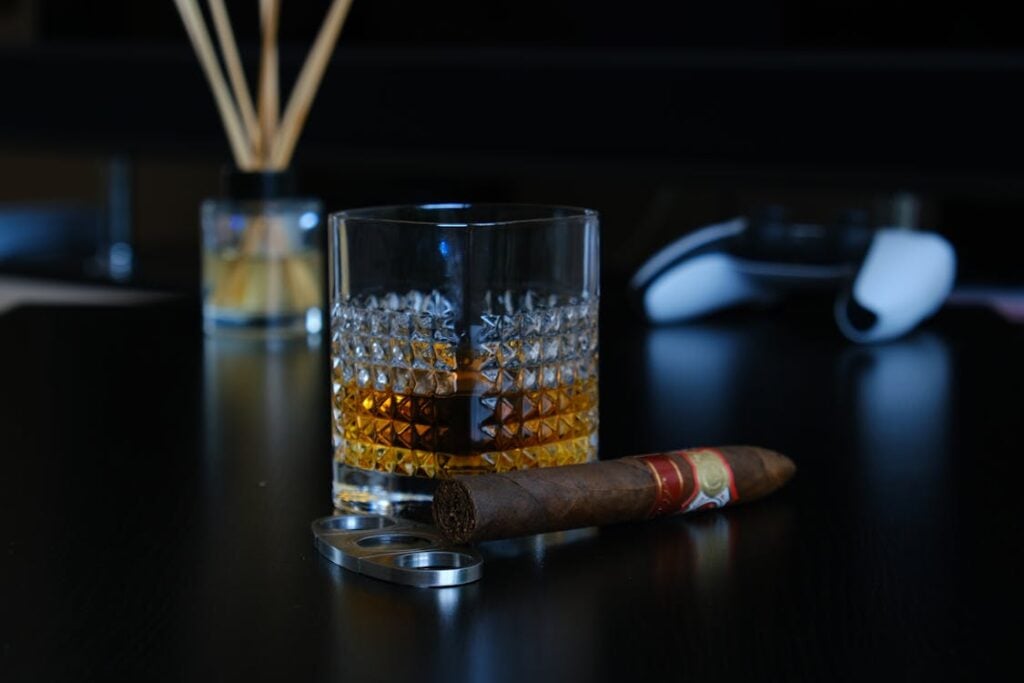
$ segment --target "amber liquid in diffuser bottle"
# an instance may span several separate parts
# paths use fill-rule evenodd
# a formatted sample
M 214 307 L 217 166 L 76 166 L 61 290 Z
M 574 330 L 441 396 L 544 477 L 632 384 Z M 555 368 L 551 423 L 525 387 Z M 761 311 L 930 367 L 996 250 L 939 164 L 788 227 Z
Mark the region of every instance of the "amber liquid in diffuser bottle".
M 224 178 L 225 198 L 207 200 L 202 207 L 202 259 L 204 327 L 207 333 L 292 335 L 315 334 L 322 328 L 322 311 L 324 268 L 320 242 L 322 209 L 319 200 L 294 197 L 294 185 L 290 174 L 273 172 L 257 173 L 226 172 Z

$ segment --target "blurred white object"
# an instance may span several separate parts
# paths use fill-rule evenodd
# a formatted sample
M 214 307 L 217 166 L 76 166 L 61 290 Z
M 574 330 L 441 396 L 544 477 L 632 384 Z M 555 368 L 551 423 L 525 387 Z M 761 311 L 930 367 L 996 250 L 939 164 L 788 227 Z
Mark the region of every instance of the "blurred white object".
M 956 272 L 956 255 L 950 243 L 936 233 L 890 227 L 870 229 L 862 225 L 840 226 L 831 231 L 822 226 L 775 221 L 769 224 L 758 224 L 739 218 L 690 232 L 652 255 L 636 272 L 629 285 L 644 316 L 655 325 L 684 322 L 742 303 L 769 300 L 796 288 L 831 287 L 838 291 L 833 311 L 840 330 L 849 340 L 865 343 L 887 340 L 902 336 L 939 309 L 952 290 Z
M 840 329 L 847 338 L 859 342 L 872 342 L 896 338 L 908 332 L 926 318 L 934 314 L 951 293 L 956 273 L 956 255 L 950 243 L 937 234 L 890 228 L 879 230 L 875 236 L 850 292 L 838 297 L 835 308 L 835 317 Z M 868 314 L 859 316 L 851 313 L 857 309 Z

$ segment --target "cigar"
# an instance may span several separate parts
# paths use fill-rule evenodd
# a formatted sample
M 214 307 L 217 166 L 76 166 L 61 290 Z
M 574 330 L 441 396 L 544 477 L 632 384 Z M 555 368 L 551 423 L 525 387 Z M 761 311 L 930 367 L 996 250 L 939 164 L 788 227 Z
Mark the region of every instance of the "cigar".
M 680 514 L 756 500 L 778 489 L 792 477 L 796 467 L 789 458 L 770 450 L 748 446 L 722 446 L 634 456 L 588 464 L 461 477 L 440 481 L 433 497 L 434 524 L 449 541 L 461 544 Z

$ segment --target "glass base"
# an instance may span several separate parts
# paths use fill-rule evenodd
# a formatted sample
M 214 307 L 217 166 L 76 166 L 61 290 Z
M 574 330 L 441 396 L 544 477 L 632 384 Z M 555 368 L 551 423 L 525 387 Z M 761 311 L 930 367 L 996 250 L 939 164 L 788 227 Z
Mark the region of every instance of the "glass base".
M 256 314 L 245 311 L 232 311 L 206 306 L 203 311 L 204 319 L 204 332 L 209 335 L 218 335 L 248 337 L 264 337 L 268 336 L 285 337 L 300 336 L 319 333 L 322 328 L 323 313 L 320 308 L 313 308 L 303 311 L 285 314 Z
M 343 513 L 388 515 L 430 522 L 432 497 L 438 482 L 433 479 L 395 475 L 361 469 L 338 463 L 334 463 L 333 499 L 335 508 Z

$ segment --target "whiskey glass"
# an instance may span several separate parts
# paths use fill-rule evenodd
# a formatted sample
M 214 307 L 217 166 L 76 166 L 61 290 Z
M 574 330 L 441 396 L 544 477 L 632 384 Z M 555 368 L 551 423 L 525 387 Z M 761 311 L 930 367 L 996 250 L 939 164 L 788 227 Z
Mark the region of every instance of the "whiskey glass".
M 594 210 L 567 207 L 488 204 L 431 204 L 346 210 L 330 215 L 329 268 L 333 454 L 333 502 L 340 511 L 420 516 L 428 509 L 438 478 L 581 463 L 597 458 L 598 390 L 599 218 Z

